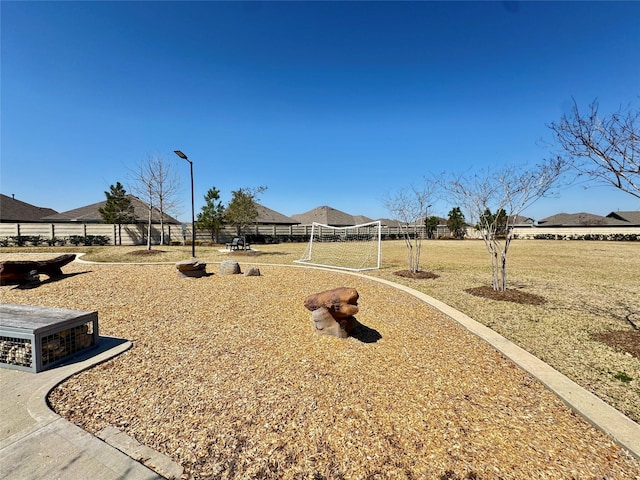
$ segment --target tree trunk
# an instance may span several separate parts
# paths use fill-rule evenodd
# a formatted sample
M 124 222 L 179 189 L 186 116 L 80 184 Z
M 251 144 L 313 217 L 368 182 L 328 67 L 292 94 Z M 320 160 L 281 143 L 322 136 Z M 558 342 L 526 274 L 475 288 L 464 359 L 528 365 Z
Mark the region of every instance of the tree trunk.
M 152 213 L 151 206 L 150 206 L 148 215 L 147 236 L 147 250 L 151 250 L 151 237 L 152 217 Z

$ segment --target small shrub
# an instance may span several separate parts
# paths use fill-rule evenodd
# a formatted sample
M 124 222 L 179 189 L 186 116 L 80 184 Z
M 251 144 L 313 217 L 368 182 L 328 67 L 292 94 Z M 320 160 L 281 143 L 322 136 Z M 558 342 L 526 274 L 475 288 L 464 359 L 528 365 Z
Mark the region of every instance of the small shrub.
M 614 377 L 615 378 L 623 382 L 624 383 L 628 383 L 632 381 L 634 379 L 628 375 L 624 372 L 619 372 L 615 374 Z
M 97 246 L 105 246 L 109 244 L 110 242 L 110 237 L 105 235 L 94 235 L 96 236 L 91 236 L 91 244 Z
M 15 245 L 20 247 L 25 245 L 26 241 L 28 240 L 28 236 L 16 235 L 18 236 L 13 236 L 9 237 L 10 241 Z
M 35 236 L 31 236 L 27 237 L 27 241 L 30 243 L 34 246 L 38 246 L 43 243 L 44 243 L 44 239 L 39 235 L 33 235 Z
M 80 244 L 84 244 L 85 240 L 86 239 L 82 236 L 76 235 L 73 235 L 69 236 L 69 243 L 70 243 L 75 246 L 79 246 Z

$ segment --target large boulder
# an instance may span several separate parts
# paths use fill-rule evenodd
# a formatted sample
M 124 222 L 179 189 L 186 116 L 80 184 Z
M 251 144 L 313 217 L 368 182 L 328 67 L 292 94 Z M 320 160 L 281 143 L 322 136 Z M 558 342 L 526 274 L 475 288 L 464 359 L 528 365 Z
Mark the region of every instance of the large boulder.
M 223 275 L 236 274 L 240 274 L 241 270 L 238 262 L 230 260 L 224 260 L 220 265 L 220 274 Z

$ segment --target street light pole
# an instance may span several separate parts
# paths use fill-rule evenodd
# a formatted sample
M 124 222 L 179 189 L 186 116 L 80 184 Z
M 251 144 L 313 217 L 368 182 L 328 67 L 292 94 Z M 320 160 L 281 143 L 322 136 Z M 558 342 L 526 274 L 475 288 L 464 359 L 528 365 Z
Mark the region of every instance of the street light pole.
M 192 258 L 195 258 L 195 220 L 194 197 L 194 192 L 193 169 L 193 164 L 183 152 L 179 150 L 175 150 L 174 153 L 181 158 L 185 160 L 190 164 L 191 186 L 191 199 L 192 221 L 192 239 L 191 243 L 192 247 Z

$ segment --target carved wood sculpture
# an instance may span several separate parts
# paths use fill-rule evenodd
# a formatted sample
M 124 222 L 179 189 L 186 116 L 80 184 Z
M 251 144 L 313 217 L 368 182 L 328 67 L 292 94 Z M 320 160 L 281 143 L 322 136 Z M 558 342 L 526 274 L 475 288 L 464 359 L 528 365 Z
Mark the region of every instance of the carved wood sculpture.
M 336 336 L 342 338 L 346 337 L 353 333 L 356 324 L 354 316 L 359 310 L 357 303 L 359 295 L 356 289 L 347 287 L 341 287 L 334 289 L 325 291 L 308 296 L 304 302 L 305 307 L 312 312 L 312 319 L 316 333 Z
M 63 274 L 61 268 L 72 261 L 76 258 L 76 254 L 65 254 L 51 259 L 40 261 L 13 261 L 9 260 L 0 262 L 0 285 L 18 285 L 38 282 L 38 274 L 45 274 L 51 278 L 60 278 Z

